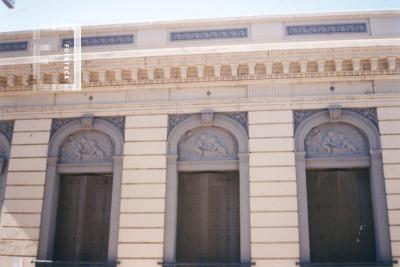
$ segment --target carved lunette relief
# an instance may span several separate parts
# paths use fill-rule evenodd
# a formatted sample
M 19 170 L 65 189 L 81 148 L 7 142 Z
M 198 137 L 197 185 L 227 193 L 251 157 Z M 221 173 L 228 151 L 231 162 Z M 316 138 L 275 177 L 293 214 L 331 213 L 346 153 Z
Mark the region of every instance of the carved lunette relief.
M 237 159 L 237 143 L 234 139 L 231 134 L 226 131 L 216 127 L 201 127 L 189 131 L 183 136 L 178 145 L 178 158 L 180 161 L 193 160 L 230 160 Z
M 368 155 L 369 147 L 366 137 L 356 128 L 348 124 L 342 123 L 326 123 L 313 128 L 306 137 L 305 142 L 305 146 L 307 157 L 330 157 L 341 156 Z
M 113 146 L 111 141 L 108 136 L 100 132 L 96 131 L 82 131 L 69 135 L 61 146 L 60 159 L 61 162 L 71 162 L 78 163 L 76 162 L 101 161 L 106 161 L 110 160 L 113 153 Z

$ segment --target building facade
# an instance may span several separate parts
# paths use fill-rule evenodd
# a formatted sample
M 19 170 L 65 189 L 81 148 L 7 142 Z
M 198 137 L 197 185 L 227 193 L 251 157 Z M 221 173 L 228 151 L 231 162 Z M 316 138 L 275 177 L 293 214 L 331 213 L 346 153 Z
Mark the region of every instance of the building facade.
M 244 266 L 275 267 L 314 266 L 392 266 L 400 256 L 400 27 L 400 13 L 396 11 L 365 12 L 280 16 L 83 27 L 80 36 L 69 30 L 44 31 L 13 32 L 0 34 L 0 126 L 1 168 L 0 267 L 84 266 L 88 263 L 97 263 L 93 266 L 147 267 L 166 266 Z M 66 65 L 67 52 L 82 50 L 80 55 L 81 75 L 69 70 L 75 61 Z

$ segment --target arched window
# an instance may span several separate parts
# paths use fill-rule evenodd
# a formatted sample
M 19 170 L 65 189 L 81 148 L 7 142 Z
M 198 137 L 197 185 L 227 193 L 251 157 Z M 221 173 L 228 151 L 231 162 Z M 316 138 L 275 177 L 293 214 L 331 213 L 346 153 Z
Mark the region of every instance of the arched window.
M 224 115 L 207 112 L 202 114 L 190 116 L 179 123 L 169 132 L 168 143 L 167 186 L 164 249 L 164 266 L 170 266 L 179 263 L 188 263 L 197 265 L 215 263 L 245 264 L 250 263 L 249 191 L 247 133 L 244 127 L 238 122 Z
M 303 265 L 323 263 L 330 263 L 391 262 L 391 255 L 384 180 L 383 173 L 378 129 L 369 119 L 351 110 L 345 110 L 335 107 L 325 111 L 316 112 L 300 123 L 296 130 L 296 168 L 298 193 L 300 239 L 300 260 Z
M 112 123 L 104 119 L 89 117 L 85 117 L 70 122 L 58 129 L 50 141 L 42 219 L 41 227 L 38 266 L 52 266 L 57 263 L 73 262 L 79 264 L 90 262 L 98 262 L 100 266 L 111 266 L 117 259 L 118 226 L 119 218 L 120 193 L 122 166 L 122 158 L 123 136 L 120 130 Z

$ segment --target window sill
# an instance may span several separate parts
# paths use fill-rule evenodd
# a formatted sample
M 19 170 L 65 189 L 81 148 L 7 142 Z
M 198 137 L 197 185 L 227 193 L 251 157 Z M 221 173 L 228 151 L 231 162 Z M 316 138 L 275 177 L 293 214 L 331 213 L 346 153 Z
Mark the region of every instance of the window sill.
M 42 260 L 33 260 L 32 263 L 36 263 L 35 264 L 36 267 L 115 267 L 120 263 L 118 262 L 93 262 L 73 261 L 62 261 Z
M 216 263 L 200 262 L 180 263 L 169 263 L 159 262 L 158 264 L 164 267 L 250 267 L 254 265 L 256 264 L 254 262 L 248 263 Z
M 331 267 L 329 266 L 338 267 L 369 267 L 369 266 L 373 267 L 377 267 L 381 266 L 383 267 L 394 266 L 392 265 L 398 262 L 396 261 L 391 261 L 389 262 L 305 262 L 307 263 L 301 262 L 297 262 L 296 265 L 298 265 L 302 267 Z

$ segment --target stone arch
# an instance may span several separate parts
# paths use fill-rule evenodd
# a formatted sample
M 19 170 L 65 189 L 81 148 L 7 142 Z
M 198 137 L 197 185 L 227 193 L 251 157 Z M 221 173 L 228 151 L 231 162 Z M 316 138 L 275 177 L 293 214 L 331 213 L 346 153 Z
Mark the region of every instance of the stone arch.
M 336 121 L 333 123 L 345 123 L 354 126 L 367 136 L 370 149 L 375 150 L 380 149 L 380 135 L 378 130 L 374 124 L 369 120 L 362 116 L 354 112 L 347 110 L 341 110 L 340 121 Z M 328 111 L 322 111 L 312 115 L 302 122 L 296 130 L 295 137 L 296 137 L 295 142 L 297 152 L 305 152 L 304 141 L 308 133 L 315 127 L 324 123 L 328 123 L 332 122 Z
M 167 155 L 167 186 L 164 240 L 164 256 L 163 261 L 166 263 L 174 263 L 176 254 L 177 212 L 178 184 L 178 171 L 216 171 L 235 170 L 239 171 L 240 203 L 240 253 L 242 263 L 251 263 L 250 242 L 250 208 L 249 185 L 249 167 L 248 144 L 248 137 L 246 129 L 237 121 L 222 114 L 214 114 L 210 111 L 205 113 L 194 115 L 178 123 L 170 132 L 168 136 Z M 188 131 L 198 131 L 196 130 L 213 131 L 215 136 L 218 131 L 223 132 L 230 135 L 235 143 L 235 157 L 223 157 L 198 159 L 180 160 L 179 155 L 179 143 Z
M 53 254 L 53 246 L 55 234 L 55 226 L 60 178 L 60 174 L 99 173 L 113 173 L 110 229 L 108 251 L 108 261 L 113 262 L 117 261 L 118 232 L 122 173 L 123 135 L 119 128 L 112 123 L 103 119 L 89 116 L 76 119 L 66 124 L 56 131 L 49 142 L 45 187 L 38 256 L 39 260 L 44 260 L 51 259 Z M 107 138 L 110 143 L 111 150 L 107 152 L 107 157 L 99 158 L 89 158 L 89 160 L 81 160 L 69 161 L 61 160 L 61 149 L 65 144 L 68 138 L 77 135 L 84 135 L 85 137 L 93 135 L 97 138 Z M 98 148 L 105 144 L 99 144 L 94 141 L 94 146 Z M 96 153 L 95 148 L 92 153 Z
M 241 124 L 234 120 L 226 116 L 219 114 L 213 116 L 213 120 L 212 124 L 205 127 L 215 126 L 224 129 L 234 136 L 238 143 L 238 153 L 248 153 L 248 138 L 246 130 Z M 193 116 L 186 119 L 180 123 L 172 129 L 168 136 L 168 154 L 177 154 L 178 146 L 178 142 L 187 131 L 200 127 L 204 127 L 202 116 L 198 115 L 197 116 Z
M 110 122 L 103 119 L 91 118 L 84 118 L 81 120 L 87 119 L 92 121 L 91 127 L 85 127 L 82 121 L 78 119 L 68 123 L 62 127 L 54 134 L 49 143 L 49 157 L 58 157 L 62 143 L 70 135 L 80 131 L 98 131 L 103 133 L 109 137 L 112 141 L 114 149 L 113 156 L 121 156 L 123 148 L 123 136 L 119 129 L 114 125 Z
M 378 129 L 373 122 L 361 115 L 350 110 L 342 110 L 339 108 L 331 108 L 331 109 L 318 112 L 312 115 L 300 123 L 295 132 L 296 171 L 299 215 L 300 247 L 300 261 L 306 263 L 310 262 L 310 250 L 309 233 L 306 178 L 306 170 L 313 168 L 317 169 L 324 168 L 356 168 L 358 167 L 369 168 L 370 172 L 370 182 L 372 203 L 373 217 L 375 228 L 375 240 L 377 261 L 382 262 L 391 262 L 391 253 L 385 188 L 380 141 L 380 134 Z M 307 155 L 307 148 L 305 142 L 307 137 L 313 129 L 317 129 L 322 126 L 336 129 L 340 127 L 350 127 L 357 130 L 360 136 L 364 136 L 366 140 L 364 144 L 368 146 L 365 153 L 356 153 L 349 150 L 347 154 L 339 153 L 330 157 L 326 155 L 314 156 Z

